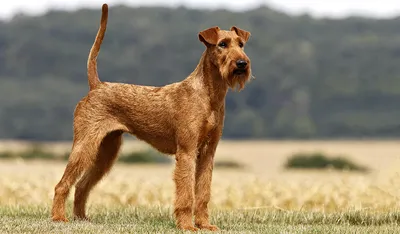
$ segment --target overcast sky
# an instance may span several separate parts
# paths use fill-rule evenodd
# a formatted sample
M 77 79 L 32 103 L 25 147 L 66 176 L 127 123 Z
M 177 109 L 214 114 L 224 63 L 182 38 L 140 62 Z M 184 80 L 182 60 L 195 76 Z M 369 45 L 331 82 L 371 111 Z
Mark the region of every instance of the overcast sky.
M 2 0 L 0 11 L 0 18 L 8 18 L 20 11 L 31 14 L 36 14 L 45 12 L 49 8 L 66 9 L 71 10 L 82 7 L 100 8 L 102 3 L 106 2 L 111 6 L 120 3 L 125 3 L 132 6 L 145 5 L 158 5 L 169 6 L 184 5 L 189 7 L 204 8 L 225 8 L 233 10 L 249 9 L 264 3 L 276 9 L 284 10 L 289 13 L 300 13 L 306 11 L 315 16 L 343 17 L 352 14 L 384 18 L 396 16 L 400 16 L 400 0 L 163 0 L 73 0 Z

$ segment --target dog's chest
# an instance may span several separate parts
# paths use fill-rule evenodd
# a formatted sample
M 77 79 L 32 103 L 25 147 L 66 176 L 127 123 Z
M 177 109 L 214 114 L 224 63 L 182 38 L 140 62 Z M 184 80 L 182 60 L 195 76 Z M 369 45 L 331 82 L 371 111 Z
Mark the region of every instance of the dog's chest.
M 205 124 L 205 131 L 207 134 L 212 130 L 218 125 L 217 120 L 218 119 L 217 116 L 217 112 L 215 111 L 211 111 L 211 112 L 206 119 Z

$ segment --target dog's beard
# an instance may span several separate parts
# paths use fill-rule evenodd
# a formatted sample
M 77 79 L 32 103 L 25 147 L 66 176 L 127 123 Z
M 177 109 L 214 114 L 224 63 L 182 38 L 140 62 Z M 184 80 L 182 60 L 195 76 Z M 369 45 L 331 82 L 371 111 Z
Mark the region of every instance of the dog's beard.
M 222 77 L 228 85 L 233 91 L 241 91 L 244 87 L 247 81 L 249 81 L 251 76 L 251 72 L 250 68 L 245 69 L 240 71 L 233 67 L 226 66 L 222 66 L 221 68 L 220 66 L 220 72 Z

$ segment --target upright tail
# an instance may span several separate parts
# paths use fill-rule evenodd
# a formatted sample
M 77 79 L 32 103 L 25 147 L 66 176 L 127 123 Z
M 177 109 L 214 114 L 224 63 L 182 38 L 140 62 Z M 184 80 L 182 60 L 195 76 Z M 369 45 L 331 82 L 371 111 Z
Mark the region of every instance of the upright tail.
M 94 89 L 101 83 L 98 75 L 97 68 L 97 57 L 99 53 L 100 47 L 102 43 L 106 29 L 108 16 L 108 7 L 107 3 L 102 5 L 102 10 L 101 21 L 99 29 L 97 33 L 96 38 L 93 44 L 88 57 L 87 66 L 88 79 L 90 91 Z

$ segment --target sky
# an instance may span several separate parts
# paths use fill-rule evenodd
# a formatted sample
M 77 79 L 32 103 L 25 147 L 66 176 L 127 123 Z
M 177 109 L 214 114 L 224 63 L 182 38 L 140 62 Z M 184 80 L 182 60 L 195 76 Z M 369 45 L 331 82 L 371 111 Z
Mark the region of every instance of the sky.
M 96 8 L 100 9 L 101 5 L 105 2 L 111 6 L 117 4 L 123 3 L 130 6 L 148 6 L 152 5 L 173 6 L 183 5 L 188 7 L 201 8 L 208 8 L 212 9 L 219 8 L 223 8 L 237 11 L 249 9 L 259 6 L 261 4 L 265 4 L 275 9 L 284 11 L 293 14 L 297 14 L 306 12 L 316 17 L 331 17 L 338 18 L 345 17 L 349 15 L 355 15 L 384 18 L 400 16 L 400 0 L 304 0 L 163 0 L 70 0 L 2 0 L 0 11 L 0 19 L 8 19 L 18 12 L 21 12 L 33 15 L 41 14 L 45 12 L 50 8 L 72 10 L 83 7 Z

